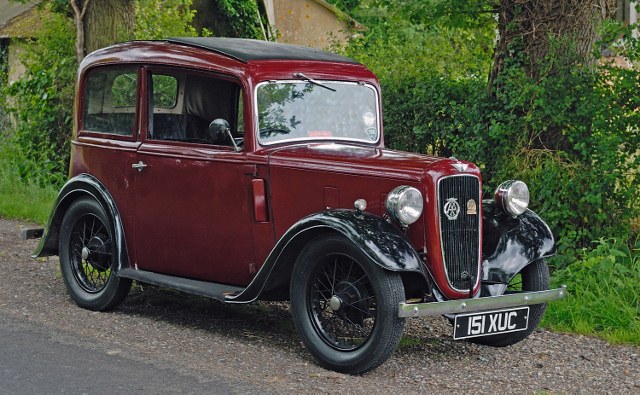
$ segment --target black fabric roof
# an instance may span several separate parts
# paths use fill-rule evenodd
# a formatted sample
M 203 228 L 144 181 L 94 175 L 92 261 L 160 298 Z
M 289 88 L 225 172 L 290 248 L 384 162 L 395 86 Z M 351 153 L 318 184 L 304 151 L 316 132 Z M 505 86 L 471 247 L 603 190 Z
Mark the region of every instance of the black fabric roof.
M 280 59 L 289 60 L 315 60 L 359 64 L 354 60 L 347 57 L 309 47 L 249 39 L 232 38 L 210 37 L 185 37 L 183 38 L 171 38 L 167 40 L 169 42 L 204 48 L 236 59 L 245 63 L 252 60 L 276 60 Z

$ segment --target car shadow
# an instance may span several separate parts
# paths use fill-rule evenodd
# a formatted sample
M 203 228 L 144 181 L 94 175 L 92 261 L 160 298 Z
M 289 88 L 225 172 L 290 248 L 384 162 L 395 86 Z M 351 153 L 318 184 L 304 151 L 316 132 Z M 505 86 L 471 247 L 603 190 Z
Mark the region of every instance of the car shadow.
M 260 301 L 249 304 L 227 304 L 208 298 L 150 285 L 140 285 L 134 282 L 128 298 L 113 312 L 117 314 L 135 315 L 172 324 L 178 326 L 213 332 L 226 336 L 241 339 L 258 341 L 265 340 L 272 344 L 303 352 L 290 314 L 288 302 L 270 302 Z

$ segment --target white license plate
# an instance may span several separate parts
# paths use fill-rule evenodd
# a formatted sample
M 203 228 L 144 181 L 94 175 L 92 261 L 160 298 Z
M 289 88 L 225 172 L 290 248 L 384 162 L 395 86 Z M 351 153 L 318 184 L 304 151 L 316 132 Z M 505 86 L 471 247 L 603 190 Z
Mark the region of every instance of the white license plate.
M 454 319 L 454 332 L 453 337 L 455 340 L 469 338 L 499 334 L 526 330 L 528 326 L 529 306 L 517 308 L 484 312 L 460 314 L 456 315 Z

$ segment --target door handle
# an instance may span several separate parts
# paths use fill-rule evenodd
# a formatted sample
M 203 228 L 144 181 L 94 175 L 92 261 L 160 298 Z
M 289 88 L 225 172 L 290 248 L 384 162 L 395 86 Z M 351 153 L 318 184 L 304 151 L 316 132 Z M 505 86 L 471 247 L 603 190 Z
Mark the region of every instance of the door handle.
M 135 169 L 136 169 L 140 172 L 142 172 L 142 170 L 148 166 L 148 165 L 144 163 L 141 161 L 140 161 L 137 163 L 132 164 L 132 168 Z

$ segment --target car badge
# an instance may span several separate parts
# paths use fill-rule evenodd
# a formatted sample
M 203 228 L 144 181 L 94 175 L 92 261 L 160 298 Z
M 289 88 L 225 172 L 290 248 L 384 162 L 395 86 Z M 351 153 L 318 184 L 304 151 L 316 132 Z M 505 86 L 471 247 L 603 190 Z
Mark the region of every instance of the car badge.
M 456 220 L 458 217 L 460 210 L 460 206 L 458 203 L 456 198 L 448 198 L 443 208 L 445 214 L 449 220 Z
M 468 170 L 469 165 L 464 163 L 458 162 L 457 163 L 453 163 L 452 166 L 456 169 L 461 172 L 466 172 L 467 168 Z
M 377 137 L 378 134 L 376 129 L 374 128 L 368 128 L 367 131 L 366 131 L 370 140 L 375 141 Z
M 477 215 L 477 204 L 475 200 L 474 199 L 470 199 L 467 203 L 467 214 L 470 215 Z

